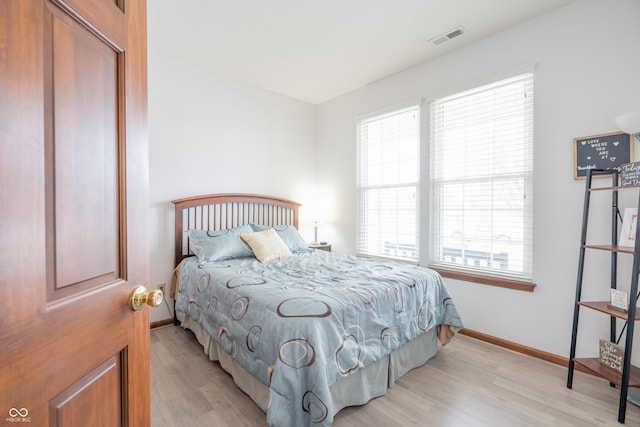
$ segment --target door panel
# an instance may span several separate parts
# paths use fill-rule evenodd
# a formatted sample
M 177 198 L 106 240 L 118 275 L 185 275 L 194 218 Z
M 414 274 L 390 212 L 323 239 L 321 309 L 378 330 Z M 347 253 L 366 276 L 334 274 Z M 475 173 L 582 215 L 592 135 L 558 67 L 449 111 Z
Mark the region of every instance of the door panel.
M 146 225 L 148 183 L 146 111 L 146 5 L 144 0 L 1 0 L 0 7 L 0 199 L 2 210 L 0 217 L 0 375 L 0 418 L 22 417 L 39 426 L 54 425 L 149 425 L 149 310 L 134 312 L 127 307 L 129 294 L 136 284 L 148 284 L 148 241 Z
M 118 53 L 79 22 L 55 7 L 50 6 L 51 14 L 45 18 L 45 38 L 51 41 L 45 45 L 45 81 L 51 82 L 45 89 L 45 103 L 51 105 L 51 129 L 46 132 L 47 157 L 45 161 L 51 172 L 47 178 L 47 198 L 53 222 L 48 238 L 53 240 L 49 245 L 49 256 L 56 257 L 48 264 L 53 270 L 48 276 L 54 279 L 52 285 L 52 298 L 59 298 L 111 282 L 120 277 L 120 263 L 124 258 L 119 242 L 120 224 L 127 223 L 119 218 L 118 154 L 120 150 L 117 116 L 119 102 L 118 83 L 119 77 Z M 90 252 L 92 257 L 82 256 Z
M 122 401 L 116 394 L 109 392 L 113 390 L 122 389 L 120 358 L 119 355 L 111 358 L 85 376 L 81 378 L 51 401 L 50 406 L 50 426 L 119 426 L 127 422 L 123 419 L 122 406 Z

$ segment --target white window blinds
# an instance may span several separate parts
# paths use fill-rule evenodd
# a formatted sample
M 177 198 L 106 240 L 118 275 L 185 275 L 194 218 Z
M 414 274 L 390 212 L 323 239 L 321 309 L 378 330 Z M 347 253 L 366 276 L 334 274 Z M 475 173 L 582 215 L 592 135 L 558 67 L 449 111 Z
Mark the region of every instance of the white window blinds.
M 418 261 L 418 205 L 420 106 L 415 106 L 357 121 L 359 166 L 358 184 L 357 254 L 362 255 L 381 256 Z
M 431 103 L 431 150 L 430 154 L 431 198 L 431 239 L 430 264 L 436 267 L 528 281 L 532 275 L 533 83 L 533 72 L 517 76 L 436 100 Z

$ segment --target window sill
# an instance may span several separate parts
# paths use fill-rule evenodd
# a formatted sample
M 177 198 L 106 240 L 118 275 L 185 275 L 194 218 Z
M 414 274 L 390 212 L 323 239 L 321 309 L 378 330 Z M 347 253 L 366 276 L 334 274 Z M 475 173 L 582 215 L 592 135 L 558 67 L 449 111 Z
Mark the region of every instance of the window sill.
M 528 292 L 533 292 L 537 284 L 530 282 L 519 281 L 511 279 L 501 278 L 488 276 L 465 272 L 444 269 L 437 267 L 428 267 L 437 272 L 443 277 L 486 285 L 499 287 Z

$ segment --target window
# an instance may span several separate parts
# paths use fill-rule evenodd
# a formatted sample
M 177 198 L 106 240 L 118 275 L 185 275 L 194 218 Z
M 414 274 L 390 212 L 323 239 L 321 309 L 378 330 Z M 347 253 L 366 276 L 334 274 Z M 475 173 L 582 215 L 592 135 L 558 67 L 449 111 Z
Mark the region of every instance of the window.
M 380 256 L 418 261 L 418 226 L 419 140 L 420 116 L 419 105 L 357 121 L 359 159 L 357 241 L 357 254 L 362 255 Z
M 430 265 L 437 268 L 530 282 L 532 275 L 532 241 L 533 73 L 526 73 L 511 78 L 435 100 L 431 104 L 431 149 L 430 154 L 431 214 Z

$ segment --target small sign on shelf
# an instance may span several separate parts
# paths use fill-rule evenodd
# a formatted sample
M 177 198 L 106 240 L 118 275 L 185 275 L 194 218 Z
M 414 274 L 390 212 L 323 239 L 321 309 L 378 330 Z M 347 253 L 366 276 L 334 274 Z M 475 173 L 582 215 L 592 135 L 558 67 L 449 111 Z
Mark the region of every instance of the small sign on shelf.
M 624 348 L 604 339 L 599 339 L 599 359 L 600 363 L 610 368 L 622 373 L 623 369 L 624 353 Z
M 618 241 L 618 246 L 634 247 L 635 245 L 636 230 L 637 224 L 637 216 L 638 218 L 637 208 L 625 208 L 622 222 L 620 235 Z
M 630 163 L 625 163 L 620 166 L 620 186 L 636 185 L 640 185 L 640 162 L 634 162 Z
M 628 294 L 623 291 L 615 289 L 610 289 L 610 302 L 607 306 L 609 308 L 625 312 L 629 311 L 628 310 Z

